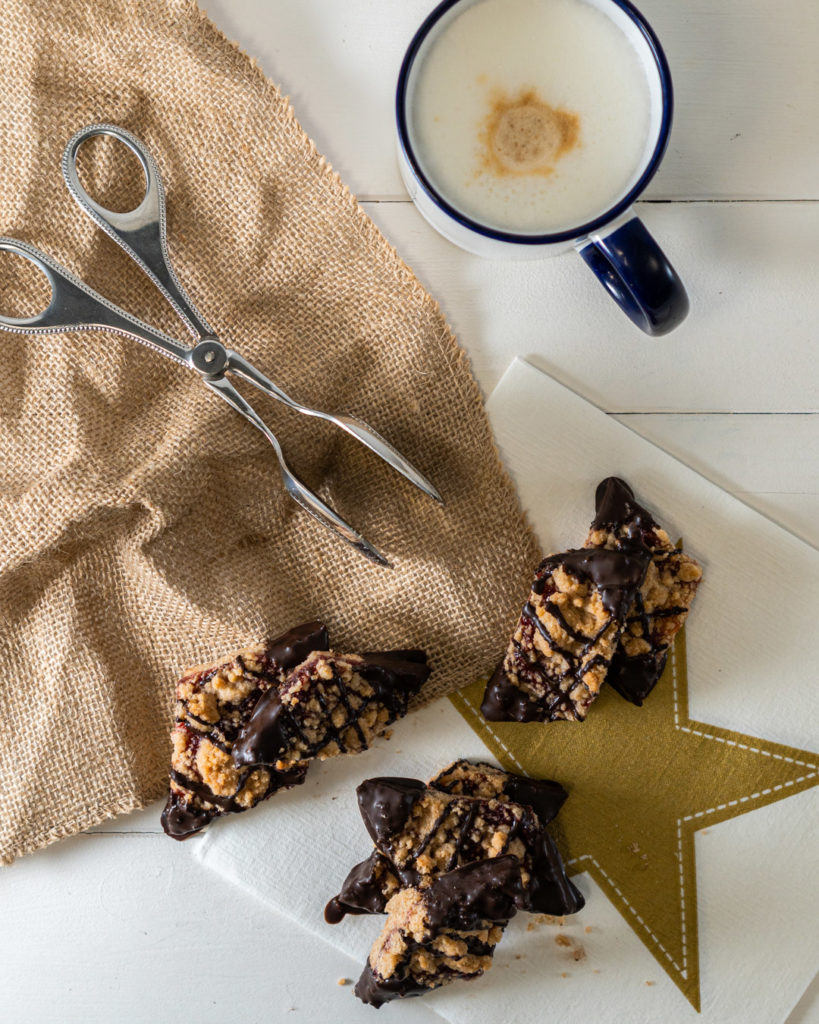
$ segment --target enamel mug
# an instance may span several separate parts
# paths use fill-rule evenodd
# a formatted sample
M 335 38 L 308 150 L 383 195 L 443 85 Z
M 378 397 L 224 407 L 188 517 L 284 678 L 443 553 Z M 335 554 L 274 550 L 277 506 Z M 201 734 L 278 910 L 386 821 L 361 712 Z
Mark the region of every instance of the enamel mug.
M 487 0 L 443 0 L 426 18 L 414 36 L 403 59 L 397 84 L 396 111 L 399 163 L 403 181 L 415 205 L 428 222 L 449 241 L 471 253 L 491 259 L 537 259 L 576 250 L 624 313 L 647 334 L 657 336 L 670 332 L 683 321 L 690 307 L 684 286 L 664 253 L 632 208 L 651 180 L 664 156 L 671 127 L 673 104 L 672 85 L 668 64 L 657 37 L 643 17 L 628 0 L 575 0 L 592 6 L 610 18 L 631 43 L 645 69 L 649 92 L 648 140 L 642 157 L 621 195 L 581 224 L 549 234 L 516 233 L 485 225 L 455 207 L 424 168 L 413 144 L 411 125 L 413 95 L 420 67 L 439 34 L 472 4 Z

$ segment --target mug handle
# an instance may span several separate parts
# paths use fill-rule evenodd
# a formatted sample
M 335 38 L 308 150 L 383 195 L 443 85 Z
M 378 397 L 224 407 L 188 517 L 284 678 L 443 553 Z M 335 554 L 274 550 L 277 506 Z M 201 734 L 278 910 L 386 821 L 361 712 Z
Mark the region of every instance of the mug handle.
M 660 247 L 641 221 L 632 211 L 577 244 L 578 251 L 598 279 L 627 316 L 646 333 L 652 336 L 661 336 L 675 329 L 685 318 L 689 309 L 689 301 L 684 285 Z

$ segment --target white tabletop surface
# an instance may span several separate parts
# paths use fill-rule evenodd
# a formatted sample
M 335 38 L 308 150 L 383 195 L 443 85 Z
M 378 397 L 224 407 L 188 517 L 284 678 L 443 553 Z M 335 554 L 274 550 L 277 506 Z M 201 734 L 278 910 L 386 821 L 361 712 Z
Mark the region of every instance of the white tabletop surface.
M 435 236 L 407 199 L 393 157 L 392 92 L 403 49 L 434 0 L 201 0 L 206 11 L 290 96 L 303 126 L 357 195 L 365 209 L 439 302 L 472 360 L 473 372 L 487 395 L 515 354 L 526 357 L 815 546 L 819 546 L 819 189 L 819 4 L 805 0 L 637 0 L 666 47 L 675 83 L 677 114 L 668 154 L 639 211 L 687 283 L 693 306 L 686 324 L 664 340 L 647 340 L 618 312 L 578 258 L 571 254 L 539 263 L 481 262 Z M 194 862 L 186 845 L 170 842 L 159 829 L 159 805 L 53 846 L 0 871 L 0 1022 L 4 1024 L 217 1021 L 268 1024 L 300 1020 L 371 1021 L 373 1015 L 336 981 L 357 974 L 353 962 L 265 910 Z M 788 1024 L 819 1022 L 819 984 L 802 997 Z M 440 1020 L 417 1000 L 381 1012 L 406 1022 Z

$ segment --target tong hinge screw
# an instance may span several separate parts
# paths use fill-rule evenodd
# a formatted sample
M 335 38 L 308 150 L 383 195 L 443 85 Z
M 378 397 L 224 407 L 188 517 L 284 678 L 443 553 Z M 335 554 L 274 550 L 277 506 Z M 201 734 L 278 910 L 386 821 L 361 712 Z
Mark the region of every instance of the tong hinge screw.
M 214 376 L 222 374 L 228 365 L 227 352 L 223 345 L 213 338 L 204 338 L 191 350 L 190 359 L 193 367 L 205 376 Z

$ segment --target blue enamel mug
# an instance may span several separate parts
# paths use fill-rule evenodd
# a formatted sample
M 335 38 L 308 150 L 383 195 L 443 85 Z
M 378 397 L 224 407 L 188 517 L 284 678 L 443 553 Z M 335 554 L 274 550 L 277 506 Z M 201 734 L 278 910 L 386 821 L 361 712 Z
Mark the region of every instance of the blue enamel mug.
M 396 113 L 399 163 L 403 181 L 415 205 L 428 222 L 449 241 L 471 253 L 491 259 L 538 259 L 575 249 L 621 309 L 642 330 L 653 337 L 666 334 L 682 323 L 690 307 L 684 285 L 662 250 L 634 211 L 633 205 L 655 175 L 667 146 L 672 121 L 673 97 L 669 67 L 657 37 L 640 12 L 627 0 L 572 0 L 578 4 L 590 6 L 612 22 L 636 53 L 647 83 L 647 137 L 641 153 L 619 190 L 600 207 L 583 216 L 582 222 L 545 233 L 499 227 L 453 199 L 420 150 L 416 129 L 420 72 L 441 35 L 472 7 L 484 3 L 500 4 L 504 0 L 443 0 L 426 18 L 414 36 L 403 59 L 397 84 Z

